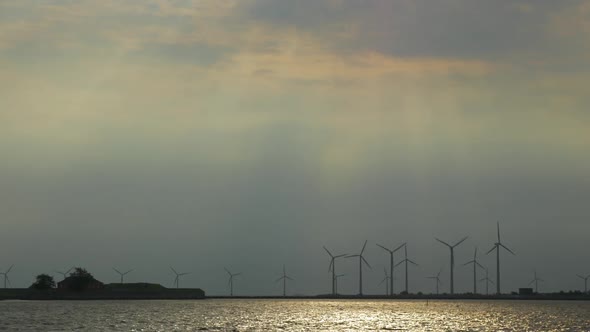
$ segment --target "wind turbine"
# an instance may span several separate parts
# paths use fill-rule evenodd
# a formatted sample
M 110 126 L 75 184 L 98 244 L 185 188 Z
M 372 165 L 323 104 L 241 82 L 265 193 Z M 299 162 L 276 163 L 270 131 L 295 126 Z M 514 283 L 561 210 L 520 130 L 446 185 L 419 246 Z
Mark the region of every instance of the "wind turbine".
M 233 297 L 233 279 L 236 275 L 237 276 L 241 275 L 241 273 L 237 273 L 233 274 L 226 268 L 224 268 L 227 273 L 228 273 L 229 277 L 228 284 L 230 287 L 230 296 Z
M 337 295 L 337 288 L 338 282 L 338 278 L 344 277 L 345 275 L 346 274 L 341 274 L 339 275 L 335 275 L 334 277 L 334 281 L 336 292 Z
M 328 253 L 331 258 L 328 272 L 332 271 L 332 295 L 336 295 L 336 285 L 335 283 L 336 281 L 335 262 L 337 258 L 340 258 L 346 256 L 346 254 L 337 255 L 335 256 L 324 246 L 323 245 L 324 250 Z
M 441 284 L 440 277 L 440 276 L 442 272 L 442 268 L 441 268 L 436 276 L 425 277 L 428 279 L 432 279 L 435 280 L 436 288 L 436 295 L 439 295 L 439 285 Z
M 118 270 L 115 268 L 112 269 L 116 272 L 116 273 L 120 275 L 120 284 L 123 284 L 124 278 L 124 276 L 133 271 L 133 269 L 129 270 L 128 271 L 123 273 Z
M 67 277 L 67 275 L 74 269 L 73 267 L 71 268 L 65 272 L 57 271 L 58 270 L 54 271 L 59 274 L 63 275 L 64 281 Z
M 455 247 L 456 247 L 465 241 L 468 237 L 464 237 L 464 238 L 453 245 L 451 245 L 437 238 L 435 238 L 436 240 L 446 246 L 450 249 L 450 294 L 453 295 L 454 293 L 454 251 Z
M 580 279 L 584 280 L 584 294 L 588 293 L 588 289 L 587 285 L 588 283 L 588 279 L 590 279 L 590 275 L 586 276 L 585 277 L 581 275 L 577 275 Z
M 534 279 L 528 284 L 530 285 L 535 284 L 535 293 L 538 294 L 538 283 L 539 281 L 543 282 L 545 280 L 538 278 L 536 271 L 535 269 L 534 271 Z
M 474 282 L 473 289 L 473 295 L 477 294 L 477 267 L 479 267 L 483 269 L 485 269 L 477 260 L 477 246 L 474 253 L 473 260 L 470 261 L 465 263 L 464 266 L 466 265 L 473 264 L 473 284 Z
M 179 281 L 180 277 L 185 275 L 190 274 L 187 272 L 183 273 L 179 273 L 172 267 L 170 267 L 170 268 L 176 276 L 174 280 L 174 284 L 178 290 L 179 286 Z
M 401 264 L 404 263 L 405 263 L 405 293 L 408 294 L 409 294 L 408 280 L 408 263 L 410 263 L 416 266 L 418 266 L 418 264 L 409 259 L 408 258 L 407 249 L 407 245 L 408 244 L 404 243 L 404 252 L 405 256 L 404 260 L 401 261 L 397 263 L 394 267 L 396 267 Z
M 15 265 L 11 265 L 5 272 L 0 272 L 0 275 L 3 275 L 4 277 L 4 288 L 7 288 L 7 284 L 11 285 L 10 284 L 10 281 L 8 277 L 8 273 L 11 271 L 14 266 Z
M 379 244 L 375 244 L 378 246 L 389 253 L 390 255 L 390 276 L 394 276 L 394 253 L 400 249 L 405 246 L 405 243 L 392 250 L 385 247 Z M 394 278 L 390 278 L 390 284 L 389 291 L 390 289 L 389 295 L 393 297 L 394 289 Z
M 484 268 L 486 272 L 486 274 L 485 278 L 480 279 L 479 281 L 486 281 L 486 295 L 489 295 L 489 283 L 494 284 L 494 282 L 490 279 L 489 278 L 489 270 L 486 268 Z
M 516 254 L 507 247 L 501 243 L 500 234 L 499 221 L 497 224 L 497 237 L 498 237 L 497 241 L 492 248 L 486 254 L 486 255 L 490 253 L 495 250 L 496 250 L 497 266 L 497 273 L 496 280 L 497 294 L 499 295 L 501 294 L 500 263 L 500 247 L 502 247 L 513 255 L 515 255 Z
M 388 275 L 386 268 L 384 268 L 384 273 L 385 277 L 384 278 L 379 284 L 380 285 L 384 283 L 385 282 L 386 289 L 385 296 L 390 295 L 389 289 L 389 285 L 388 281 L 392 278 Z
M 363 253 L 365 249 L 367 243 L 367 239 L 364 244 L 360 253 L 361 254 L 354 255 L 350 255 L 346 256 L 346 258 L 350 258 L 359 257 L 359 295 L 361 296 L 363 295 L 362 288 L 363 283 L 362 282 L 362 267 L 363 262 L 371 269 L 370 265 L 363 256 Z
M 286 297 L 286 281 L 287 279 L 292 281 L 295 280 L 286 275 L 285 265 L 283 265 L 283 275 L 279 278 L 274 281 L 277 282 L 282 280 L 283 282 L 283 297 Z

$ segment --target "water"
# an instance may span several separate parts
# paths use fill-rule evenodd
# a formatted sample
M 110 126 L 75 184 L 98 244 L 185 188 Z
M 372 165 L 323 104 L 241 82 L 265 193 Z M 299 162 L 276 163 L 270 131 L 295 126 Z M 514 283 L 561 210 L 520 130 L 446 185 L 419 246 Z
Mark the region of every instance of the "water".
M 339 301 L 321 300 L 205 300 L 201 301 L 58 301 L 52 302 L 0 301 L 0 330 L 9 331 L 195 331 L 203 330 L 216 331 L 253 331 L 264 330 L 323 331 L 390 330 L 415 331 L 590 331 L 590 302 L 528 301 L 428 301 L 367 301 L 343 300 Z

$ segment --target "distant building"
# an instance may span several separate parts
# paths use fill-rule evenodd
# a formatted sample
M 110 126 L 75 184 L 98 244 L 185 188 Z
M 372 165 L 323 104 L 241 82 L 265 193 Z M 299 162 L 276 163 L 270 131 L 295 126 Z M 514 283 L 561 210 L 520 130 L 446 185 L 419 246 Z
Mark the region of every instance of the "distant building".
M 519 288 L 519 295 L 533 295 L 534 293 L 532 288 Z
M 75 277 L 71 276 L 70 276 L 65 279 L 57 283 L 57 288 L 60 289 L 71 289 L 75 279 Z M 85 289 L 102 289 L 105 287 L 103 283 L 93 278 L 90 282 L 87 283 Z

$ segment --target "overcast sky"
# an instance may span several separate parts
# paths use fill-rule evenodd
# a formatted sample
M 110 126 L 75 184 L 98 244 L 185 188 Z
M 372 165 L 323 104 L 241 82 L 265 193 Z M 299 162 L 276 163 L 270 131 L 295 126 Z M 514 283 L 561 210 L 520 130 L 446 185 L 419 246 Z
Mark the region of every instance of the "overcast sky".
M 36 274 L 77 266 L 87 267 L 102 282 L 119 280 L 111 268 L 136 269 L 126 280 L 156 282 L 171 286 L 174 277 L 168 266 L 190 274 L 181 280 L 181 286 L 201 287 L 209 294 L 226 294 L 227 282 L 224 266 L 244 276 L 236 282 L 236 294 L 280 294 L 279 276 L 284 263 L 291 278 L 290 293 L 313 294 L 330 292 L 329 258 L 322 245 L 338 253 L 357 253 L 367 239 L 366 257 L 374 269 L 366 271 L 365 292 L 378 294 L 388 256 L 374 244 L 394 246 L 408 241 L 410 257 L 421 266 L 412 269 L 410 291 L 432 292 L 434 284 L 425 278 L 443 268 L 442 290 L 448 291 L 448 250 L 434 240 L 435 236 L 451 242 L 470 236 L 456 251 L 456 292 L 471 291 L 471 268 L 461 266 L 479 246 L 481 263 L 495 271 L 495 255 L 483 255 L 494 244 L 496 222 L 501 222 L 504 243 L 518 255 L 502 254 L 504 292 L 527 286 L 537 268 L 543 291 L 580 289 L 584 283 L 574 275 L 590 273 L 590 39 L 590 0 L 148 0 L 0 1 L 0 270 L 16 263 L 10 277 L 15 287 L 28 287 Z M 339 284 L 342 293 L 357 293 L 358 262 L 341 259 L 336 268 L 347 275 Z M 396 271 L 400 291 L 403 269 Z

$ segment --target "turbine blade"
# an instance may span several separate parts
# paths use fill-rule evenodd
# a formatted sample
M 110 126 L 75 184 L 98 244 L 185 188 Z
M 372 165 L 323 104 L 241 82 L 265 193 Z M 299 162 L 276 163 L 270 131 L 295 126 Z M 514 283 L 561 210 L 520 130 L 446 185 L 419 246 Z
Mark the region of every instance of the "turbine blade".
M 436 240 L 441 243 L 451 248 L 452 246 L 445 242 L 435 237 L 435 241 Z
M 178 275 L 177 271 L 173 268 L 170 266 L 170 268 L 174 273 Z
M 347 255 L 349 256 L 345 256 L 345 258 L 351 258 L 358 257 L 361 255 Z
M 504 245 L 500 243 L 498 244 L 501 246 L 512 254 L 516 256 L 516 254 L 514 252 Z
M 499 222 L 497 222 L 497 233 L 498 243 L 500 243 L 501 242 L 500 237 L 500 231 Z
M 477 266 L 478 266 L 482 269 L 485 270 L 486 268 L 478 262 L 477 261 L 475 262 Z
M 4 273 L 9 273 L 12 269 L 14 266 L 15 265 L 11 265 L 7 271 Z
M 231 272 L 226 268 L 224 266 L 224 270 L 227 271 L 225 272 L 231 276 Z
M 494 245 L 487 253 L 486 251 L 486 255 L 487 255 L 496 249 L 497 249 L 497 245 Z
M 577 275 L 577 277 L 579 277 L 581 279 L 586 279 L 586 278 L 580 275 Z
M 420 265 L 416 263 L 409 259 L 408 258 L 408 262 L 411 262 L 409 263 L 416 265 L 414 266 L 418 266 Z
M 402 264 L 403 262 L 404 264 L 406 260 L 405 259 L 395 264 L 394 267 L 396 267 Z
M 346 256 L 349 254 L 340 254 L 342 255 L 338 255 L 333 257 L 334 259 Z
M 388 252 L 392 253 L 393 252 L 389 249 L 379 244 L 376 244 L 376 245 L 384 250 L 388 251 Z
M 402 244 L 392 251 L 394 252 L 398 251 L 400 249 L 405 246 L 406 246 L 406 243 L 404 243 Z
M 372 269 L 371 265 L 369 264 L 363 256 L 360 256 L 361 260 L 371 269 Z
M 323 247 L 324 249 L 330 256 L 331 257 L 333 258 L 334 257 L 330 251 L 324 246 Z
M 123 274 L 125 275 L 134 271 L 134 269 L 130 269 L 132 270 L 129 270 Z
M 362 255 L 364 251 L 367 244 L 368 240 L 366 240 L 362 248 L 360 255 Z
M 115 268 L 113 268 L 114 271 L 119 274 L 123 274 Z
M 468 237 L 467 235 L 466 237 L 465 237 L 454 245 L 452 246 L 455 247 L 456 247 L 462 243 L 469 238 Z
M 469 261 L 463 264 L 463 266 L 465 266 L 471 264 L 476 263 L 476 262 L 472 260 L 473 261 Z
M 332 271 L 332 270 L 334 263 L 334 258 L 332 258 L 330 262 L 328 272 Z
M 284 277 L 285 279 L 284 275 L 283 277 L 281 277 L 275 280 L 275 282 L 277 282 L 283 279 Z

